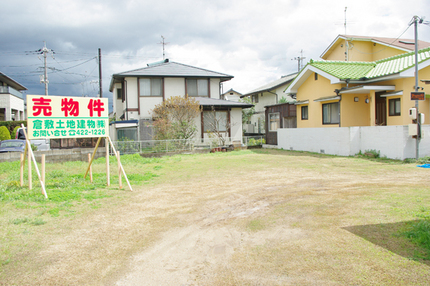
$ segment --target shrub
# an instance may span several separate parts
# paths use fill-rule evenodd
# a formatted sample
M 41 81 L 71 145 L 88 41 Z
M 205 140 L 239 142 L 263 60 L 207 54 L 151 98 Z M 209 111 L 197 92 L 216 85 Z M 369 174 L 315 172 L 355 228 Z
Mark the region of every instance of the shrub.
M 1 141 L 6 140 L 10 140 L 11 138 L 10 133 L 6 126 L 0 126 L 0 139 Z
M 12 132 L 11 134 L 11 138 L 14 139 L 18 139 L 16 137 L 16 133 L 19 128 L 22 128 L 19 126 L 15 126 L 15 127 Z

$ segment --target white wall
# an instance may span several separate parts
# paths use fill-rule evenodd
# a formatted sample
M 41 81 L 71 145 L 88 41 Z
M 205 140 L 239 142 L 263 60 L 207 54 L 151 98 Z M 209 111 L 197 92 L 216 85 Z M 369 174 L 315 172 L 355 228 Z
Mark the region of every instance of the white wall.
M 242 109 L 238 108 L 233 108 L 230 113 L 231 127 L 231 138 L 233 138 L 237 139 L 241 141 L 242 137 Z
M 5 116 L 6 116 L 5 120 L 8 121 L 12 120 L 12 110 L 14 110 L 16 114 L 15 115 L 15 120 L 24 120 L 23 116 L 20 116 L 23 114 L 24 110 L 24 100 L 14 95 L 8 94 L 1 94 L 0 97 L 0 107 L 5 108 Z
M 215 78 L 211 78 L 210 81 L 210 97 L 216 99 L 220 99 L 220 79 Z
M 166 78 L 164 79 L 164 83 L 165 91 L 164 89 L 165 94 L 165 98 L 167 99 L 173 96 L 185 96 L 185 79 L 183 78 Z
M 415 139 L 408 135 L 408 126 L 372 126 L 370 127 L 353 127 L 331 128 L 288 128 L 278 129 L 278 148 L 289 150 L 295 150 L 321 153 L 344 156 L 352 156 L 360 152 L 364 153 L 368 150 L 373 150 L 380 151 L 380 156 L 386 156 L 387 158 L 403 160 L 407 158 L 415 158 Z M 420 142 L 419 153 L 420 157 L 430 156 L 430 125 L 422 125 L 423 137 Z

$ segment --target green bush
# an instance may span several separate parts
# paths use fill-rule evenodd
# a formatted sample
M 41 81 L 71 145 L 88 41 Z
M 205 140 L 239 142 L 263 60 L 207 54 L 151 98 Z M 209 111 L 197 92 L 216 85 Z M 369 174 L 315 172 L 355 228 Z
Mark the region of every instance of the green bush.
M 13 139 L 17 139 L 16 137 L 16 133 L 17 131 L 20 127 L 21 126 L 15 126 L 15 127 L 12 132 L 11 134 L 11 138 Z
M 10 133 L 6 126 L 0 126 L 0 139 L 1 141 L 6 140 L 10 140 L 11 138 Z
M 24 124 L 25 127 L 27 124 L 27 122 L 25 121 L 0 121 L 0 126 L 5 126 L 11 134 L 11 138 L 14 139 L 15 139 L 15 134 L 12 134 L 13 131 L 16 126 L 22 127 L 21 126 L 21 124 Z

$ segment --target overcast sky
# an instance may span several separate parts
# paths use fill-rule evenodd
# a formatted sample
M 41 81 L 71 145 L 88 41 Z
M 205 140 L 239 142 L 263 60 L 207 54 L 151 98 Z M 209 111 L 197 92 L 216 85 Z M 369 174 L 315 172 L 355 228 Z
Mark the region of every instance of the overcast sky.
M 413 26 L 407 30 L 410 21 L 414 15 L 430 17 L 430 4 L 428 0 L 392 0 L 388 1 L 362 0 L 349 1 L 329 0 L 228 0 L 199 1 L 195 0 L 132 0 L 128 1 L 96 0 L 16 0 L 2 2 L 0 22 L 0 71 L 27 87 L 27 94 L 44 94 L 44 85 L 40 83 L 40 77 L 43 73 L 43 57 L 35 52 L 43 47 L 45 41 L 48 48 L 56 53 L 48 57 L 49 95 L 98 96 L 98 47 L 102 52 L 103 96 L 111 98 L 112 94 L 108 90 L 112 74 L 143 67 L 148 63 L 162 60 L 162 35 L 167 43 L 165 47 L 166 59 L 231 75 L 235 78 L 223 85 L 224 92 L 231 88 L 241 93 L 245 93 L 297 70 L 297 61 L 293 60 L 303 49 L 304 64 L 311 59 L 317 59 L 337 35 L 345 33 L 344 21 L 346 6 L 347 34 L 356 35 L 413 39 Z M 419 25 L 419 40 L 430 41 L 430 26 Z

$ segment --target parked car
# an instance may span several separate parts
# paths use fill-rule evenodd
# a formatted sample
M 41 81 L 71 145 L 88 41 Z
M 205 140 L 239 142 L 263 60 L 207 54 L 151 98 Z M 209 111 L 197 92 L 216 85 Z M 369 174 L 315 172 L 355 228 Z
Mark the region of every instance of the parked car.
M 50 150 L 50 139 L 45 138 L 42 138 L 38 139 L 31 139 L 30 142 L 33 145 L 37 147 L 37 151 L 43 151 Z M 18 128 L 16 132 L 16 134 L 15 138 L 25 140 L 25 136 L 23 130 L 23 128 Z M 27 131 L 26 127 L 25 130 Z
M 13 139 L 9 140 L 5 140 L 0 142 L 0 153 L 11 152 L 24 152 L 25 148 L 26 141 L 24 140 L 16 139 Z

